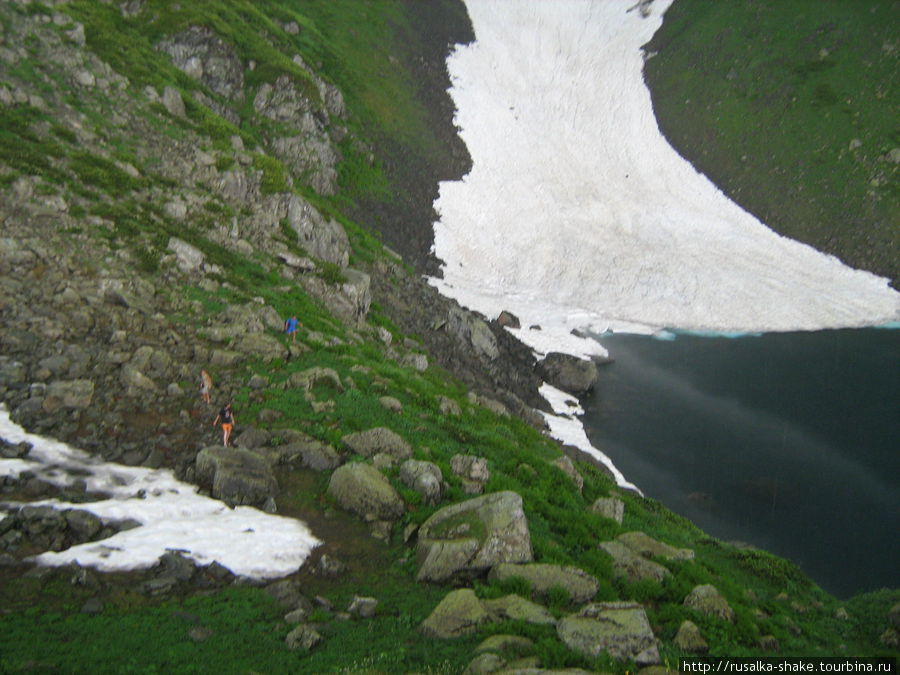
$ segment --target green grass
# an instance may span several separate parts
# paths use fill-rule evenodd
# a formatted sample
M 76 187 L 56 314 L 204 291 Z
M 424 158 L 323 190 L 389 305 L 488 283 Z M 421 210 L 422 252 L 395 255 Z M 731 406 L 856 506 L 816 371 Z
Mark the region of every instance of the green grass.
M 898 4 L 876 0 L 808 2 L 804 0 L 737 0 L 730 2 L 679 0 L 668 11 L 662 28 L 646 48 L 659 54 L 647 61 L 645 71 L 662 131 L 679 151 L 737 201 L 777 231 L 834 254 L 852 264 L 897 280 L 900 267 L 900 194 L 897 165 L 888 161 L 887 153 L 900 145 L 900 101 L 891 83 L 895 80 L 900 58 L 894 27 L 900 20 Z

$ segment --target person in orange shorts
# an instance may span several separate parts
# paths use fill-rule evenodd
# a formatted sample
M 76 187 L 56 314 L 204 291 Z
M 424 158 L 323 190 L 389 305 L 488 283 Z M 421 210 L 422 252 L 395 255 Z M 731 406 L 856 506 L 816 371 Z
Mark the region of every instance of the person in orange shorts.
M 223 431 L 223 446 L 228 447 L 230 437 L 236 422 L 231 403 L 227 403 L 219 412 L 216 418 L 213 422 L 213 426 L 220 423 Z

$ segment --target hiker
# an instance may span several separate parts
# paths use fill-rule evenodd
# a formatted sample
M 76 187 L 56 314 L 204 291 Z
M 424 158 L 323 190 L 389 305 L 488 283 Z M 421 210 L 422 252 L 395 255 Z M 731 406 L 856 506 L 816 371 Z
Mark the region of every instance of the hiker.
M 211 404 L 210 396 L 210 392 L 213 385 L 211 377 L 207 371 L 201 369 L 200 376 L 200 393 L 202 398 L 207 404 Z
M 296 335 L 297 327 L 301 325 L 296 317 L 292 316 L 285 321 L 284 326 L 284 332 L 290 336 L 291 336 L 292 341 L 296 341 Z
M 223 433 L 223 445 L 227 447 L 236 420 L 233 412 L 231 403 L 227 403 L 219 412 L 216 418 L 213 422 L 213 427 L 221 421 L 221 425 Z

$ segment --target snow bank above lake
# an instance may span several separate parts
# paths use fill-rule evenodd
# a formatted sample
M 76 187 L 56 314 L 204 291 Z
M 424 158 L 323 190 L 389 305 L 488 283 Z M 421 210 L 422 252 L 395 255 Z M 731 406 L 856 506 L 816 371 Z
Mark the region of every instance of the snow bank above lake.
M 458 47 L 448 60 L 458 125 L 473 159 L 473 170 L 460 182 L 442 182 L 435 206 L 440 218 L 435 225 L 434 253 L 444 262 L 442 279 L 430 280 L 445 294 L 493 318 L 506 308 L 518 316 L 526 328 L 513 332 L 539 352 L 554 350 L 587 353 L 603 350 L 569 336 L 573 329 L 655 330 L 662 327 L 725 332 L 801 330 L 883 324 L 900 318 L 900 295 L 889 288 L 887 280 L 848 267 L 810 247 L 777 235 L 733 203 L 671 148 L 659 132 L 642 75 L 642 47 L 656 31 L 671 0 L 656 0 L 647 19 L 620 0 L 465 0 L 477 36 L 474 44 Z

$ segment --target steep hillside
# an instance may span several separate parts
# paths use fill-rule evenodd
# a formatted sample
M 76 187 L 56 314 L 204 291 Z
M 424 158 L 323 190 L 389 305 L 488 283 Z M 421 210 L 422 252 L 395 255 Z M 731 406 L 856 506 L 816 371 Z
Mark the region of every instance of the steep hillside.
M 645 74 L 662 132 L 677 150 L 737 202 L 775 230 L 836 256 L 852 266 L 866 269 L 897 282 L 900 267 L 900 194 L 897 187 L 900 139 L 896 85 L 899 54 L 896 29 L 900 16 L 898 3 L 869 0 L 848 3 L 835 0 L 820 3 L 743 0 L 726 3 L 679 0 L 668 10 L 664 24 L 646 48 L 654 57 L 647 60 Z
M 103 574 L 87 566 L 36 567 L 31 556 L 105 538 L 141 523 L 97 519 L 89 509 L 106 495 L 68 466 L 44 466 L 26 445 L 0 443 L 0 672 L 462 672 L 474 660 L 473 669 L 576 667 L 620 672 L 693 654 L 875 655 L 896 652 L 896 590 L 839 603 L 783 559 L 711 538 L 655 502 L 621 490 L 605 472 L 544 435 L 532 357 L 501 329 L 439 297 L 410 268 L 430 265 L 422 248 L 437 180 L 463 172 L 468 158 L 453 135 L 441 61 L 450 42 L 470 37 L 460 2 L 345 1 L 227 0 L 211 3 L 71 1 L 1 3 L 0 84 L 0 399 L 17 424 L 88 450 L 96 461 L 169 470 L 232 506 L 247 505 L 305 521 L 322 542 L 301 570 L 277 581 L 244 578 L 179 548 L 151 568 Z M 237 412 L 236 447 L 224 448 L 210 422 L 227 400 Z M 203 369 L 213 376 L 212 402 L 206 404 L 196 390 Z M 302 321 L 295 340 L 282 332 L 289 315 Z

